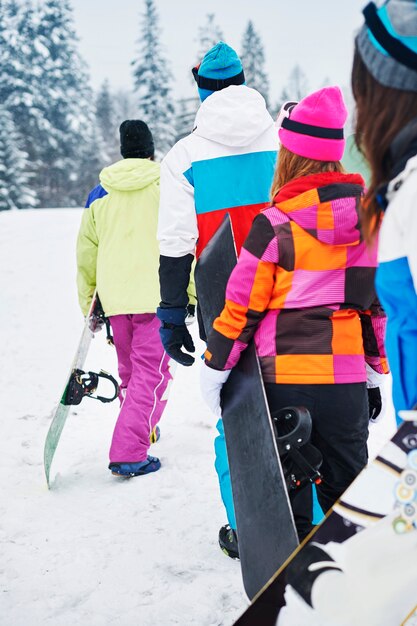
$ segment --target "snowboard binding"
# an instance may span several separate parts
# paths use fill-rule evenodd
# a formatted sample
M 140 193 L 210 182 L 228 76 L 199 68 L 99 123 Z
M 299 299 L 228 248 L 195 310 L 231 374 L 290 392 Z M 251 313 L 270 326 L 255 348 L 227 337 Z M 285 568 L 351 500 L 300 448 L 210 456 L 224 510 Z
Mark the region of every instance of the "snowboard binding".
M 65 405 L 76 405 L 80 404 L 84 397 L 89 397 L 104 403 L 111 402 L 117 398 L 120 392 L 118 383 L 113 376 L 102 370 L 98 373 L 92 372 L 85 372 L 79 368 L 73 371 L 62 402 Z M 114 393 L 112 397 L 94 395 L 97 389 L 100 379 L 105 379 L 110 381 L 114 387 Z
M 97 295 L 94 307 L 89 319 L 89 326 L 90 330 L 94 333 L 101 329 L 104 325 L 106 328 L 106 340 L 109 345 L 114 346 L 114 340 L 112 334 L 110 322 L 108 318 L 105 314 L 100 300 L 98 295 Z
M 310 483 L 321 484 L 322 476 L 319 470 L 323 461 L 320 451 L 310 443 L 312 424 L 310 412 L 305 407 L 286 407 L 271 416 L 274 426 L 278 450 L 280 455 L 286 483 L 288 490 L 299 489 Z

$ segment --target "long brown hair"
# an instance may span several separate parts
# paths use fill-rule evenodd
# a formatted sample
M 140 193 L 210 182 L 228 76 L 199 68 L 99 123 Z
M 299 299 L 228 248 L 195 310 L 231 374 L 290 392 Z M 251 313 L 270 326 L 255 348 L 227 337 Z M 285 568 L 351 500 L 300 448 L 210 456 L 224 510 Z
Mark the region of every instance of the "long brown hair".
M 344 172 L 344 169 L 340 161 L 319 161 L 299 156 L 288 150 L 285 146 L 281 145 L 278 154 L 278 160 L 271 188 L 271 200 L 272 202 L 280 189 L 287 183 L 298 178 L 309 175 L 325 172 Z
M 351 80 L 352 90 L 356 103 L 356 134 L 355 139 L 358 147 L 369 163 L 371 170 L 371 179 L 362 210 L 361 222 L 364 234 L 368 241 L 372 240 L 378 229 L 382 210 L 376 199 L 377 192 L 380 187 L 389 182 L 389 176 L 392 165 L 389 159 L 389 151 L 392 141 L 401 129 L 417 115 L 417 93 L 386 87 L 375 80 L 368 70 L 355 46 Z

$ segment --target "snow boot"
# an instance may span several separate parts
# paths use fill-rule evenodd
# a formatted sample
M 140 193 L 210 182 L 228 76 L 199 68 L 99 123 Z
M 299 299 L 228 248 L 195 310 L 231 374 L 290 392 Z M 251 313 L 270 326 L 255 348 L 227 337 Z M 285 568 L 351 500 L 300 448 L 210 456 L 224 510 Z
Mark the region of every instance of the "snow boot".
M 238 542 L 236 531 L 234 530 L 228 524 L 221 527 L 219 533 L 218 539 L 220 547 L 225 554 L 231 558 L 237 560 L 239 559 Z
M 110 463 L 109 468 L 114 476 L 119 476 L 128 478 L 147 474 L 158 471 L 161 466 L 160 460 L 158 458 L 148 455 L 145 461 L 133 463 Z
M 160 437 L 160 429 L 158 425 L 156 425 L 153 429 L 150 434 L 150 443 L 153 444 L 159 441 Z

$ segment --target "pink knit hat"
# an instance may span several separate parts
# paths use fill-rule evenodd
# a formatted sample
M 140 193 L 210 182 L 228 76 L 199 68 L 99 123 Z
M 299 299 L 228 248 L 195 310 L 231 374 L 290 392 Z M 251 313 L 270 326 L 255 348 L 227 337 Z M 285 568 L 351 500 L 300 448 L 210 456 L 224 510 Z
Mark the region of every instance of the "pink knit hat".
M 342 158 L 345 146 L 343 127 L 347 118 L 347 112 L 342 93 L 338 86 L 323 88 L 307 96 L 294 106 L 283 113 L 283 117 L 279 132 L 280 141 L 288 150 L 302 157 L 323 161 L 338 161 Z

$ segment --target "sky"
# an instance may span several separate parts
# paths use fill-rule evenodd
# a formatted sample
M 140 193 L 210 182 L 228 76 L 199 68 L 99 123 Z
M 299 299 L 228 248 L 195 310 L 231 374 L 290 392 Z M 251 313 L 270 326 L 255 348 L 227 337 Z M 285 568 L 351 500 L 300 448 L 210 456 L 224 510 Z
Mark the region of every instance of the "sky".
M 191 68 L 196 61 L 198 28 L 205 23 L 207 13 L 214 13 L 228 43 L 239 51 L 243 32 L 250 18 L 264 43 L 267 70 L 270 80 L 272 101 L 278 98 L 294 65 L 299 64 L 307 76 L 311 90 L 319 88 L 327 78 L 331 84 L 348 85 L 352 59 L 354 34 L 363 22 L 361 11 L 367 0 L 237 0 L 156 0 L 162 31 L 162 41 L 174 75 L 174 95 L 178 97 L 194 95 L 194 87 L 189 77 Z M 113 88 L 130 88 L 132 84 L 131 62 L 134 58 L 140 33 L 141 16 L 144 10 L 144 0 L 73 0 L 75 22 L 80 41 L 80 51 L 90 67 L 92 83 L 96 89 L 107 77 Z

